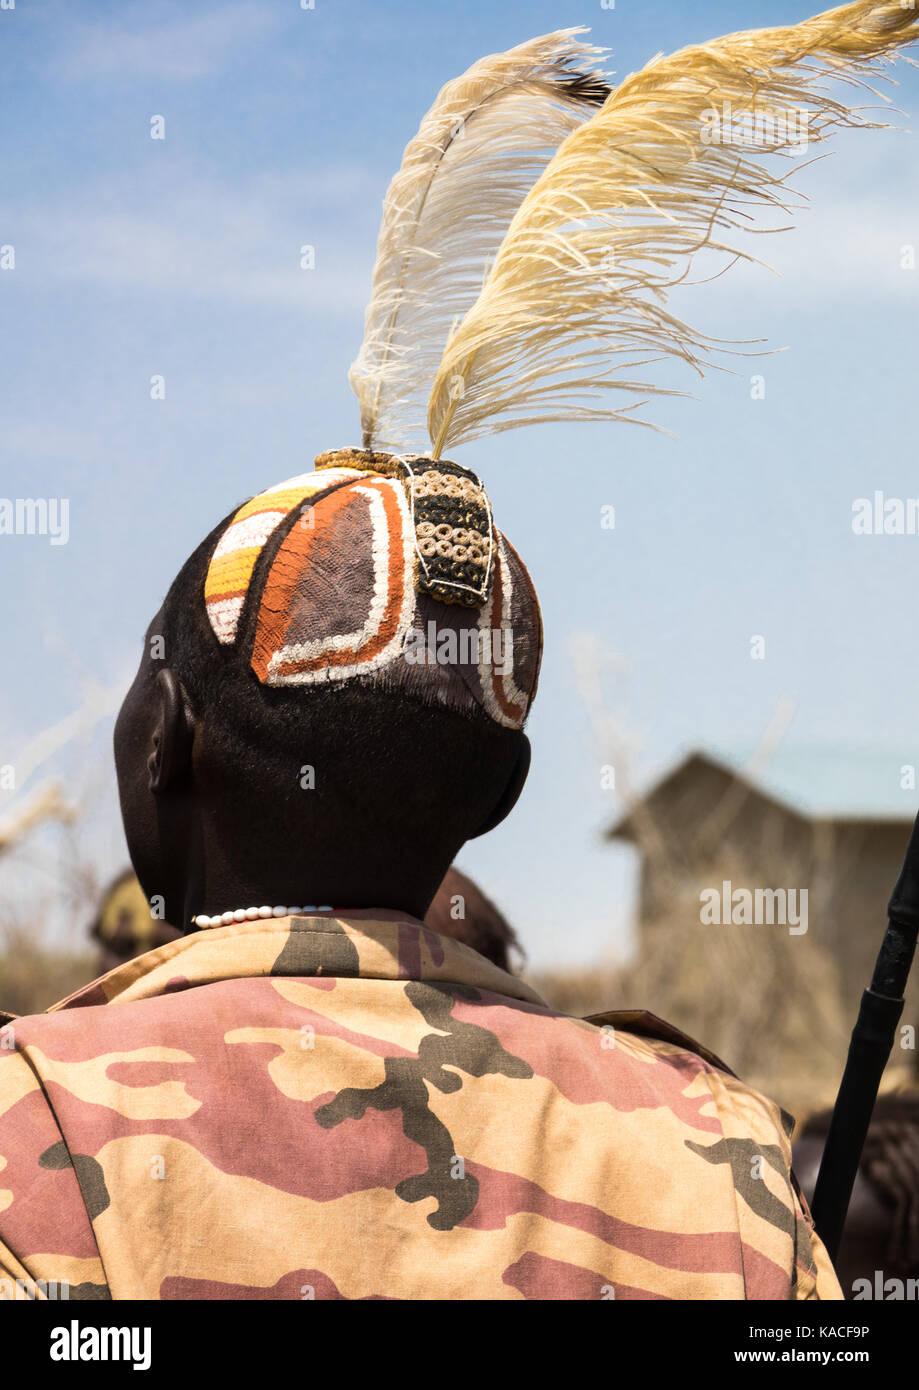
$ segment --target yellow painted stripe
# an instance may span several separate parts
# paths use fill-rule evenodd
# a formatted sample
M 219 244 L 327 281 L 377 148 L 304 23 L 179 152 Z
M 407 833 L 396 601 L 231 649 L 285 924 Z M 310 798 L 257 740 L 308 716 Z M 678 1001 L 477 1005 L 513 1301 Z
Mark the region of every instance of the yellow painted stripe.
M 262 547 L 258 546 L 251 546 L 219 557 L 212 562 L 209 568 L 205 588 L 205 597 L 207 601 L 220 597 L 233 597 L 245 592 Z
M 351 469 L 330 469 L 309 475 L 295 487 L 259 494 L 241 507 L 234 516 L 222 538 L 227 537 L 235 525 L 261 513 L 277 512 L 281 514 L 278 524 L 309 497 L 332 486 L 336 482 L 350 477 L 361 478 L 362 473 Z M 258 558 L 263 547 L 256 544 L 218 556 L 211 561 L 205 581 L 205 603 L 245 596 Z

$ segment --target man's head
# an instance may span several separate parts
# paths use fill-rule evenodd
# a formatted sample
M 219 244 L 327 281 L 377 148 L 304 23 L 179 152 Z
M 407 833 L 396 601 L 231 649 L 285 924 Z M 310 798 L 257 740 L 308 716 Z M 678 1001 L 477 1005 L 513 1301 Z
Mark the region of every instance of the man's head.
M 413 460 L 406 474 L 384 456 L 346 453 L 344 466 L 325 469 L 265 492 L 219 524 L 185 563 L 148 631 L 141 665 L 116 724 L 115 753 L 129 851 L 146 895 L 164 897 L 166 918 L 188 929 L 191 916 L 266 904 L 398 908 L 421 918 L 462 842 L 492 828 L 512 809 L 526 777 L 530 748 L 521 728 L 539 677 L 540 635 L 538 607 L 525 569 L 488 518 L 485 532 L 461 524 L 482 519 L 483 492 L 427 460 Z

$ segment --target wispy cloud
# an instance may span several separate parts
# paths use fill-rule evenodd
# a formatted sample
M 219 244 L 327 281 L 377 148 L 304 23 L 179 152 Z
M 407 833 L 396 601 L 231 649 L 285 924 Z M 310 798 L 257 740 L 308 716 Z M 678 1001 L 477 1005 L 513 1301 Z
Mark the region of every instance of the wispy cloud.
M 893 191 L 861 197 L 853 190 L 813 200 L 812 206 L 796 214 L 791 229 L 772 235 L 733 237 L 734 244 L 760 261 L 761 265 L 739 264 L 709 284 L 683 286 L 675 297 L 678 313 L 698 318 L 700 305 L 706 308 L 733 304 L 746 316 L 753 304 L 783 304 L 789 312 L 830 306 L 839 302 L 870 304 L 912 302 L 919 293 L 919 198 Z M 704 274 L 711 274 L 716 267 L 707 264 Z M 704 278 L 701 268 L 694 279 Z
M 233 183 L 176 170 L 156 185 L 121 186 L 120 211 L 106 211 L 106 190 L 83 190 L 78 201 L 7 208 L 7 221 L 13 226 L 23 277 L 32 269 L 43 282 L 102 285 L 129 295 L 174 295 L 193 300 L 302 311 L 305 305 L 332 315 L 361 313 L 368 297 L 379 204 L 378 180 L 368 171 L 355 165 L 317 173 L 301 172 L 245 177 Z M 680 290 L 678 311 L 698 316 L 700 306 L 788 296 L 788 310 L 839 301 L 902 302 L 919 294 L 919 199 L 896 189 L 865 197 L 836 188 L 797 215 L 794 229 L 772 236 L 748 237 L 745 248 L 779 272 L 785 284 L 760 266 L 737 266 L 715 283 Z M 314 247 L 315 268 L 300 268 L 302 246 Z M 909 270 L 908 247 L 913 246 L 915 269 Z
M 791 229 L 774 235 L 749 236 L 742 248 L 776 270 L 786 283 L 759 267 L 739 267 L 705 290 L 712 298 L 738 295 L 774 300 L 777 295 L 789 295 L 789 306 L 813 307 L 841 301 L 898 302 L 913 298 L 919 290 L 919 197 L 914 176 L 919 149 L 914 138 L 902 128 L 898 131 L 847 131 L 836 138 L 829 153 L 807 168 L 793 169 L 789 180 L 795 209 L 788 218 L 779 214 L 769 225 L 786 225 Z M 908 270 L 910 246 L 916 251 L 917 269 Z M 765 219 L 756 214 L 754 225 L 767 226 Z M 905 126 L 906 116 L 895 123 Z
M 370 190 L 376 190 L 374 180 L 361 169 L 340 168 L 325 175 L 257 176 L 231 186 L 184 171 L 155 188 L 122 190 L 123 212 L 86 211 L 105 207 L 104 189 L 75 203 L 10 208 L 25 275 L 29 266 L 45 284 L 62 280 L 103 285 L 132 294 L 178 295 L 192 299 L 299 309 L 306 304 L 332 313 L 361 311 L 368 293 L 374 231 Z M 366 226 L 347 228 L 355 201 L 368 207 Z M 301 250 L 311 246 L 315 268 L 301 268 Z
M 66 44 L 58 48 L 51 62 L 55 75 L 77 80 L 94 80 L 113 77 L 128 80 L 151 79 L 182 82 L 221 72 L 237 52 L 246 53 L 250 44 L 270 31 L 277 23 L 279 13 L 271 7 L 242 0 L 191 18 L 176 9 L 168 20 L 139 23 L 116 22 L 107 16 L 90 24 L 81 23 L 66 35 Z M 132 10 L 133 15 L 145 13 L 138 7 Z
M 775 239 L 774 251 L 766 257 L 783 276 L 796 279 L 796 293 L 806 299 L 839 299 L 853 295 L 897 299 L 914 295 L 919 287 L 919 198 L 896 192 L 860 197 L 853 193 L 814 203 L 813 209 L 803 214 L 798 229 Z

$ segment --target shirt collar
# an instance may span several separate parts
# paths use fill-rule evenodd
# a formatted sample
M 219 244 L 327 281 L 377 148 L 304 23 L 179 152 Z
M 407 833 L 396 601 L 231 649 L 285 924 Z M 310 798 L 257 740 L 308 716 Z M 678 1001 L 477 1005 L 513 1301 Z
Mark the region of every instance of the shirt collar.
M 127 962 L 53 1006 L 55 1010 L 134 1001 L 222 980 L 263 976 L 279 976 L 439 981 L 465 985 L 545 1007 L 544 1001 L 530 987 L 467 946 L 438 933 L 407 914 L 388 911 L 356 910 L 343 914 L 332 911 L 301 916 L 251 921 L 196 931 Z

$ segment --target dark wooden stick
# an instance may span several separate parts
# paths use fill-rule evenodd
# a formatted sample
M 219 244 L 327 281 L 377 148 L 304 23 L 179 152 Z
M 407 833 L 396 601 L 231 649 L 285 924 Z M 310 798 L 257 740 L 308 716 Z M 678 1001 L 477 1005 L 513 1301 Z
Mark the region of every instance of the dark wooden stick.
M 903 867 L 888 908 L 889 922 L 869 988 L 863 993 L 859 1014 L 852 1034 L 845 1070 L 840 1084 L 811 1206 L 816 1228 L 832 1260 L 836 1260 L 852 1191 L 883 1073 L 891 1052 L 904 1005 L 904 996 L 919 934 L 919 817 L 910 838 Z

